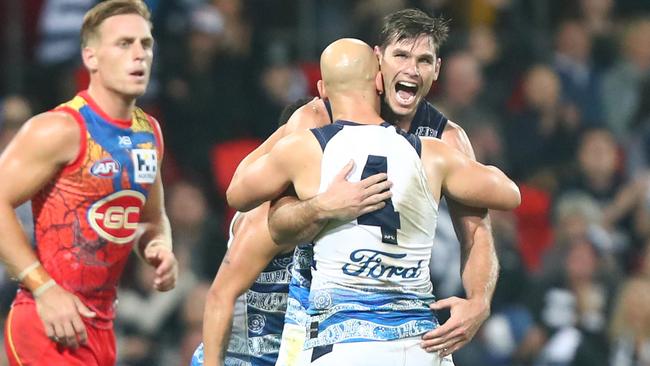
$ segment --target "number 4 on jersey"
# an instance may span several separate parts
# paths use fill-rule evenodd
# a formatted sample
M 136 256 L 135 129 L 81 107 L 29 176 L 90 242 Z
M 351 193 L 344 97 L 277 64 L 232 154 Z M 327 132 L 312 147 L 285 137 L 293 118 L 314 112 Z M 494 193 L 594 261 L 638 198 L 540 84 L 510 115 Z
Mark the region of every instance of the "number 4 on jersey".
M 359 225 L 377 226 L 381 228 L 382 242 L 389 244 L 393 244 L 397 245 L 397 229 L 401 229 L 399 212 L 395 211 L 392 200 L 390 198 L 385 201 L 386 205 L 380 210 L 360 216 L 357 220 Z M 369 155 L 361 176 L 361 180 L 379 173 L 387 173 L 387 157 L 381 156 Z

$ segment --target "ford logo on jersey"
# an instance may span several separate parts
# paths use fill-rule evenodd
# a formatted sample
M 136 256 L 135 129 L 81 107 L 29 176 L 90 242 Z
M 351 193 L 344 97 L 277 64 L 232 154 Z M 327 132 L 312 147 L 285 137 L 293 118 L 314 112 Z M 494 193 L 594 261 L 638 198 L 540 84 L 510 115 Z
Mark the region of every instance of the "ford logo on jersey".
M 106 158 L 101 160 L 94 163 L 90 169 L 90 173 L 95 176 L 103 178 L 111 178 L 120 173 L 120 163 L 112 158 Z
M 423 261 L 419 261 L 417 266 L 408 268 L 400 266 L 386 265 L 382 263 L 386 258 L 399 259 L 404 258 L 407 254 L 397 254 L 368 249 L 361 249 L 353 251 L 350 255 L 350 260 L 353 262 L 345 264 L 342 268 L 344 274 L 352 276 L 364 276 L 377 279 L 383 277 L 390 278 L 394 276 L 398 276 L 404 278 L 415 278 L 419 276 L 420 272 L 420 267 Z

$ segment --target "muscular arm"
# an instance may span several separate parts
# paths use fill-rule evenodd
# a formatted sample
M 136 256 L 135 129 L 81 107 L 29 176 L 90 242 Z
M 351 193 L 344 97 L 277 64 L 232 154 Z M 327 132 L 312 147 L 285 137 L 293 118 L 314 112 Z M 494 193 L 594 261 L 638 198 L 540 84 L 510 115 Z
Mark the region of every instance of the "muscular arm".
M 63 168 L 77 157 L 80 145 L 80 128 L 71 116 L 58 112 L 49 112 L 37 116 L 28 121 L 0 157 L 0 176 L 5 178 L 0 180 L 0 254 L 0 259 L 7 267 L 10 274 L 15 277 L 19 274 L 27 275 L 20 281 L 34 294 L 38 314 L 48 337 L 64 346 L 76 348 L 79 343 L 86 343 L 86 330 L 80 316 L 91 317 L 95 316 L 77 297 L 55 284 L 43 267 L 37 262 L 37 258 L 24 233 L 14 212 L 14 208 L 31 198 L 41 189 Z
M 288 244 L 297 244 L 311 241 L 323 228 L 329 220 L 336 220 L 346 222 L 354 219 L 361 215 L 383 208 L 387 199 L 392 195 L 389 189 L 391 185 L 385 173 L 374 175 L 358 182 L 348 182 L 347 178 L 354 168 L 354 164 L 350 161 L 336 176 L 326 191 L 315 196 L 310 199 L 302 201 L 292 194 L 286 194 L 272 203 L 269 215 L 269 227 L 272 237 L 277 243 Z
M 443 173 L 441 185 L 443 194 L 447 197 L 473 207 L 483 207 L 502 210 L 509 210 L 518 206 L 520 202 L 520 196 L 518 187 L 502 171 L 495 167 L 486 166 L 468 158 L 457 150 L 449 148 L 447 145 L 433 139 L 425 139 L 423 143 L 423 159 L 427 158 L 427 170 L 438 165 Z M 436 177 L 436 172 L 431 174 Z
M 251 165 L 263 156 L 270 152 L 277 142 L 285 136 L 285 130 L 288 126 L 281 126 L 259 146 L 245 157 L 239 164 L 235 172 L 231 181 L 230 186 L 237 186 L 240 184 L 241 178 L 247 172 Z
M 50 112 L 35 117 L 28 121 L 0 157 L 0 175 L 6 179 L 0 179 L 0 216 L 4 219 L 0 221 L 0 258 L 6 265 L 10 274 L 15 276 L 32 263 L 36 261 L 36 256 L 22 230 L 14 211 L 16 207 L 28 200 L 47 184 L 57 172 L 74 159 L 79 149 L 79 142 L 80 130 L 71 117 L 63 114 Z
M 453 225 L 460 244 L 461 254 L 461 274 L 463 286 L 467 297 L 467 303 L 463 304 L 467 310 L 457 315 L 457 319 L 452 319 L 436 330 L 425 335 L 424 347 L 431 352 L 444 348 L 443 355 L 452 353 L 469 342 L 490 314 L 491 300 L 497 283 L 499 266 L 487 209 L 466 206 L 447 197 L 447 201 Z M 442 137 L 443 142 L 461 152 L 470 159 L 475 160 L 474 152 L 468 137 L 461 127 L 450 121 Z M 460 329 L 461 338 L 454 343 L 453 333 L 458 328 L 458 324 L 465 324 Z M 433 303 L 433 309 L 439 309 L 449 306 L 444 302 Z
M 295 244 L 308 241 L 317 235 L 328 220 L 333 219 L 345 221 L 355 218 L 365 213 L 380 209 L 385 204 L 381 201 L 390 197 L 390 193 L 376 194 L 387 183 L 385 174 L 370 177 L 361 182 L 347 184 L 346 178 L 353 166 L 345 166 L 328 190 L 323 194 L 316 196 L 309 200 L 301 201 L 293 195 L 283 197 L 274 202 L 269 215 L 269 222 L 272 236 L 276 242 L 286 244 Z M 240 163 L 228 189 L 235 192 L 247 189 L 241 185 L 248 183 L 242 178 L 253 168 L 260 168 L 256 163 L 259 159 L 264 157 L 282 137 L 294 132 L 323 126 L 331 122 L 321 99 L 315 99 L 299 109 L 292 115 L 287 124 L 279 129 L 257 149 L 250 154 Z
M 318 99 L 314 99 L 294 112 L 289 119 L 286 124 L 280 127 L 257 148 L 243 159 L 238 166 L 230 183 L 230 187 L 238 187 L 241 183 L 241 179 L 253 164 L 262 157 L 270 152 L 273 147 L 284 137 L 294 132 L 322 126 L 329 123 L 329 119 L 322 100 Z
M 469 299 L 478 299 L 484 302 L 489 312 L 490 302 L 495 289 L 498 276 L 498 261 L 495 249 L 490 221 L 487 209 L 465 206 L 451 199 L 447 199 L 448 206 L 454 229 L 461 246 L 461 274 L 466 294 Z M 442 141 L 461 152 L 470 159 L 475 160 L 475 155 L 471 143 L 464 130 L 456 124 L 450 121 L 442 137 Z
M 258 206 L 263 202 L 274 199 L 284 192 L 292 182 L 293 169 L 300 169 L 296 162 L 299 158 L 296 152 L 301 150 L 300 134 L 294 134 L 284 138 L 273 147 L 270 152 L 264 155 L 251 164 L 238 178 L 237 182 L 232 181 L 226 193 L 228 204 L 239 211 L 246 212 Z
M 235 226 L 235 234 L 234 239 L 220 267 L 207 296 L 204 314 L 203 331 L 204 353 L 204 366 L 221 365 L 229 342 L 235 303 L 237 298 L 251 287 L 255 280 L 272 259 L 275 256 L 279 254 L 282 248 L 274 244 L 270 236 L 266 223 L 266 217 L 268 210 L 268 204 L 265 204 L 241 216 Z

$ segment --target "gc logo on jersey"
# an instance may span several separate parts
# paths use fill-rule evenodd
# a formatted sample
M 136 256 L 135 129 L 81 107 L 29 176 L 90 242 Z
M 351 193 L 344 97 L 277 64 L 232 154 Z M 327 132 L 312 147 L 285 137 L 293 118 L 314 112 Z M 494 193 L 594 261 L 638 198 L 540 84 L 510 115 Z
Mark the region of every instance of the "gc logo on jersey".
M 112 158 L 105 158 L 94 163 L 90 169 L 90 173 L 95 176 L 103 178 L 111 178 L 120 173 L 120 163 Z
M 157 151 L 154 149 L 132 149 L 132 156 L 134 168 L 134 175 L 135 183 L 152 183 L 155 181 L 157 170 Z
M 112 194 L 98 201 L 92 205 L 88 211 L 88 222 L 98 235 L 103 238 L 117 244 L 125 244 L 129 243 L 134 239 L 139 221 L 141 209 L 145 202 L 145 197 L 142 193 L 131 190 L 124 190 Z

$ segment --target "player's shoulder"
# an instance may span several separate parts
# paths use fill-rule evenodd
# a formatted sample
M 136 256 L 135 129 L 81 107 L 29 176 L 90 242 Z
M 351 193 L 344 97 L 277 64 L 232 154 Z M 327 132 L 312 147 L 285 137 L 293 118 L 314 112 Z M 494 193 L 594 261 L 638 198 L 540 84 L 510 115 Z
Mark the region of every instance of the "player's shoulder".
M 449 148 L 446 144 L 439 139 L 434 137 L 424 136 L 418 136 L 416 137 L 420 139 L 421 143 L 423 149 L 442 149 Z
M 319 154 L 321 150 L 318 140 L 315 137 L 311 130 L 303 129 L 288 134 L 276 143 L 271 152 L 272 159 L 276 161 L 281 161 L 289 166 L 297 166 L 302 165 Z
M 449 120 L 448 120 L 442 135 L 441 138 L 443 141 L 452 137 L 462 136 L 466 136 L 466 133 L 464 129 L 458 124 L 453 121 Z
M 300 129 L 295 131 L 287 133 L 282 139 L 278 141 L 273 150 L 281 150 L 290 153 L 294 154 L 299 153 L 301 149 L 309 145 L 313 137 L 313 133 L 308 129 Z
M 330 123 L 329 115 L 326 108 L 323 100 L 319 98 L 315 98 L 315 99 L 307 103 L 296 110 L 288 120 L 286 130 L 287 133 L 314 128 L 321 127 Z
M 453 121 L 449 120 L 445 129 L 441 137 L 441 140 L 451 147 L 461 152 L 465 155 L 473 159 L 474 157 L 474 151 L 468 136 L 464 129 L 459 125 Z
M 80 132 L 78 123 L 70 113 L 55 110 L 42 113 L 34 116 L 27 121 L 23 127 L 24 133 L 25 133 L 36 138 L 40 137 L 55 142 L 79 136 Z
M 422 152 L 421 156 L 423 160 L 433 160 L 437 161 L 441 159 L 443 160 L 458 154 L 457 150 L 453 148 L 446 143 L 437 138 L 420 136 L 419 139 L 421 140 Z
M 76 155 L 80 141 L 81 130 L 77 122 L 74 117 L 67 113 L 59 111 L 49 111 L 37 115 L 29 119 L 24 125 L 16 138 L 20 140 L 20 144 L 23 148 L 33 152 L 46 159 L 59 162 L 66 162 L 72 160 Z

